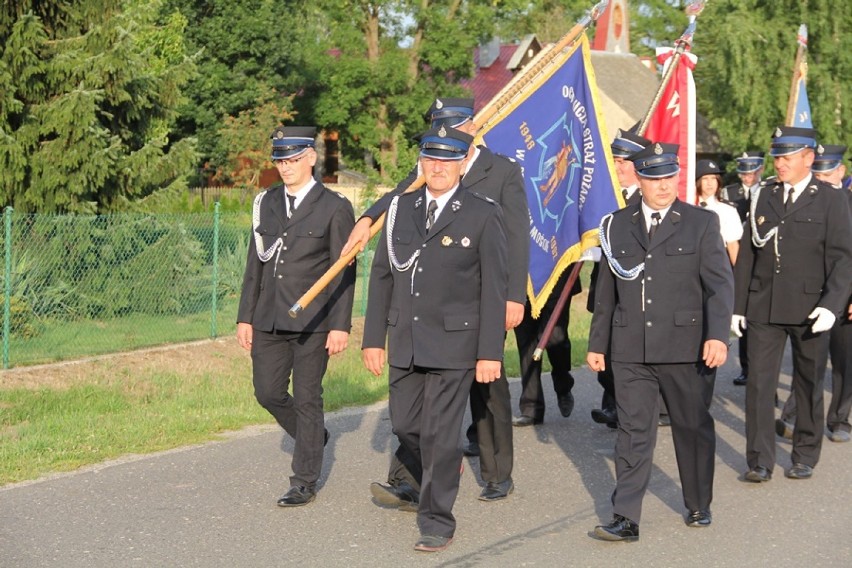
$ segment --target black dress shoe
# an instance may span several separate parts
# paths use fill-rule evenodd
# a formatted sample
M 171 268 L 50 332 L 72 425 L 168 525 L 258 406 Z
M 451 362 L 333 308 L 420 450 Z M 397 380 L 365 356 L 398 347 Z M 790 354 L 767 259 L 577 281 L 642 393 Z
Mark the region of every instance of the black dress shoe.
M 324 429 L 324 442 L 323 446 L 326 447 L 330 437 L 329 431 L 326 429 Z
M 798 463 L 794 463 L 790 469 L 785 472 L 785 477 L 792 479 L 809 479 L 813 474 L 813 467 L 805 464 Z
M 384 484 L 376 482 L 372 483 L 370 487 L 371 494 L 376 502 L 383 506 L 397 508 L 402 511 L 411 512 L 417 512 L 419 505 L 419 492 L 414 489 L 411 485 L 404 481 L 400 481 L 395 484 Z
M 488 482 L 478 498 L 479 500 L 486 501 L 495 501 L 504 499 L 513 492 L 514 488 L 513 482 L 511 478 L 510 478 L 502 482 Z
M 293 507 L 302 506 L 314 501 L 316 495 L 315 491 L 304 486 L 293 486 L 277 501 L 277 505 L 283 507 Z
M 660 414 L 658 418 L 658 426 L 663 427 L 667 427 L 671 425 L 671 420 L 669 415 L 667 414 Z
M 756 466 L 744 474 L 744 480 L 756 483 L 767 482 L 771 479 L 772 473 L 769 469 L 763 466 Z
M 463 455 L 470 457 L 475 457 L 480 455 L 480 448 L 477 442 L 467 442 L 463 447 Z
M 794 427 L 787 422 L 779 418 L 775 422 L 775 430 L 777 435 L 786 439 L 792 439 Z
M 537 419 L 524 415 L 522 415 L 517 417 L 513 417 L 512 422 L 513 426 L 520 427 L 524 427 L 543 423 L 543 419 Z
M 604 424 L 613 429 L 617 428 L 617 412 L 615 408 L 607 407 L 608 408 L 594 409 L 591 411 L 591 415 L 594 422 Z
M 745 373 L 741 373 L 740 375 L 733 380 L 733 384 L 739 386 L 743 386 L 747 384 L 747 376 Z
M 614 515 L 613 520 L 607 525 L 600 525 L 595 527 L 592 536 L 601 540 L 612 541 L 625 541 L 630 542 L 637 541 L 639 537 L 639 529 L 638 524 L 620 515 Z
M 567 418 L 571 415 L 574 408 L 575 402 L 574 397 L 572 393 L 569 392 L 563 395 L 557 395 L 557 401 L 558 407 L 562 416 Z
M 453 541 L 453 537 L 445 537 L 434 535 L 422 535 L 413 548 L 417 551 L 426 552 L 437 552 L 445 550 Z
M 712 521 L 712 516 L 709 510 L 693 510 L 688 512 L 686 519 L 687 526 L 692 527 L 706 527 L 710 525 Z

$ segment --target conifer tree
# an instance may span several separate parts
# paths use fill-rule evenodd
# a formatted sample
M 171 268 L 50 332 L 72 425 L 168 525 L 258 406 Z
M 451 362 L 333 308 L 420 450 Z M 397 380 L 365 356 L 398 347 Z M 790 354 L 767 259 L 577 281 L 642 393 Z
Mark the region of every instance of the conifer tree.
M 0 200 L 24 212 L 100 213 L 120 209 L 123 203 L 181 183 L 195 163 L 194 141 L 173 139 L 171 133 L 181 88 L 193 70 L 192 60 L 185 56 L 181 38 L 186 21 L 176 14 L 164 26 L 154 26 L 157 4 L 140 0 L 102 0 L 95 2 L 77 1 L 59 3 L 28 1 L 4 4 L 0 16 Z

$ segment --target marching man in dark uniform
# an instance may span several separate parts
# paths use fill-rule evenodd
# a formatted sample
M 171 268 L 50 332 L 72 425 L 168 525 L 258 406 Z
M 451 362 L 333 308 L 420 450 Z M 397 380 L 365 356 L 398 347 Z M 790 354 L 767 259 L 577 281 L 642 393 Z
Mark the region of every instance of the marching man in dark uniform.
M 500 205 L 503 211 L 508 250 L 509 276 L 505 330 L 519 326 L 524 316 L 529 257 L 529 214 L 522 174 L 519 166 L 505 157 L 492 153 L 487 147 L 471 145 L 462 173 L 465 188 L 491 199 Z M 508 381 L 504 371 L 498 380 L 491 383 L 475 383 L 471 391 L 470 402 L 473 422 L 467 433 L 469 442 L 465 447 L 465 455 L 479 455 L 480 473 L 485 485 L 478 499 L 489 502 L 505 499 L 513 490 L 514 484 L 511 476 L 514 462 L 511 401 Z M 380 505 L 416 511 L 422 466 L 400 445 L 391 460 L 387 484 L 375 482 L 370 485 L 371 494 Z M 427 112 L 432 128 L 451 127 L 473 136 L 478 129 L 474 122 L 474 98 L 445 98 L 435 100 Z M 391 199 L 408 189 L 418 176 L 418 168 L 414 168 L 407 178 L 364 213 L 357 223 L 343 252 L 354 246 L 364 246 L 368 242 L 370 224 L 387 210 Z
M 724 188 L 722 194 L 722 200 L 735 205 L 741 221 L 745 222 L 748 217 L 749 206 L 752 198 L 758 190 L 764 169 L 764 152 L 751 151 L 745 152 L 736 158 L 736 171 L 741 183 L 729 185 Z M 732 380 L 734 385 L 741 386 L 746 384 L 749 371 L 747 353 L 747 340 L 748 334 L 745 330 L 738 340 L 738 353 L 741 370 L 740 374 Z
M 611 145 L 614 168 L 620 185 L 625 207 L 630 207 L 641 203 L 641 192 L 639 188 L 639 179 L 636 174 L 634 164 L 629 157 L 650 145 L 651 141 L 630 131 L 623 131 L 619 129 Z M 605 424 L 613 429 L 617 427 L 617 415 L 615 398 L 614 381 L 611 365 L 606 364 L 603 369 L 597 373 L 597 379 L 603 390 L 600 409 L 592 409 L 591 416 L 595 422 Z M 587 308 L 588 312 L 594 312 L 595 298 L 595 288 L 601 265 L 600 260 L 594 265 L 590 279 L 590 286 L 587 302 Z
M 506 243 L 501 210 L 493 201 L 467 190 L 459 181 L 473 137 L 457 130 L 443 126 L 427 131 L 420 139 L 420 167 L 426 179 L 426 188 L 393 198 L 372 266 L 363 343 L 363 357 L 366 368 L 378 376 L 384 369 L 386 338 L 388 343 L 389 383 L 389 408 L 393 430 L 405 447 L 423 465 L 417 521 L 422 536 L 415 545 L 415 550 L 430 552 L 446 549 L 454 537 L 456 523 L 451 511 L 458 491 L 462 456 L 459 439 L 467 399 L 473 382 L 490 383 L 501 377 L 508 277 Z
M 746 220 L 748 213 L 751 197 L 758 187 L 764 170 L 764 152 L 749 151 L 744 153 L 736 158 L 736 172 L 741 182 L 729 185 L 722 189 L 722 200 L 735 206 L 742 221 Z
M 820 456 L 823 433 L 823 378 L 827 364 L 829 333 L 837 317 L 847 309 L 852 279 L 852 223 L 847 196 L 829 185 L 813 178 L 811 172 L 816 144 L 812 128 L 779 127 L 775 132 L 770 149 L 778 179 L 762 183 L 756 201 L 752 201 L 750 214 L 735 268 L 737 298 L 731 329 L 738 335 L 748 326 L 748 359 L 751 372 L 746 388 L 746 456 L 748 467 L 744 480 L 756 483 L 770 481 L 775 462 L 775 399 L 781 364 L 787 338 L 791 339 L 793 359 L 792 387 L 797 407 L 797 418 L 793 435 L 792 466 L 784 475 L 794 479 L 809 479 Z
M 831 330 L 829 344 L 829 356 L 832 366 L 832 396 L 826 417 L 826 435 L 832 442 L 849 442 L 852 429 L 849 419 L 852 408 L 852 297 L 845 313 L 841 313 L 838 321 Z M 848 199 L 852 201 L 852 192 L 841 188 L 846 169 L 842 161 L 847 146 L 837 145 L 818 145 L 812 169 L 814 177 L 841 191 Z M 785 403 L 781 416 L 776 422 L 776 433 L 787 438 L 792 438 L 796 416 L 796 397 L 792 394 Z
M 608 349 L 614 374 L 619 426 L 615 448 L 616 486 L 612 496 L 614 517 L 609 524 L 597 526 L 592 535 L 607 541 L 638 540 L 642 501 L 650 479 L 656 436 L 660 393 L 668 408 L 689 527 L 710 526 L 715 453 L 715 424 L 709 412 L 717 369 L 727 358 L 728 321 L 733 306 L 733 275 L 720 233 L 719 217 L 712 212 L 677 200 L 678 172 L 677 145 L 656 143 L 631 157 L 641 181 L 642 202 L 604 217 L 601 223 L 601 246 L 607 265 L 602 265 L 597 284 L 594 316 L 591 323 L 587 361 L 593 371 L 603 371 Z
M 348 342 L 354 293 L 354 266 L 342 271 L 323 293 L 296 318 L 288 316 L 288 310 L 337 259 L 354 222 L 353 208 L 344 196 L 328 190 L 312 178 L 312 170 L 316 162 L 315 127 L 277 127 L 272 134 L 272 159 L 284 183 L 274 186 L 256 196 L 253 209 L 253 227 L 237 320 L 237 339 L 240 345 L 251 352 L 255 395 L 258 401 L 295 441 L 289 490 L 277 501 L 281 507 L 302 506 L 314 500 L 328 434 L 324 426 L 322 383 L 329 357 L 344 350 Z M 292 374 L 293 395 L 287 394 Z

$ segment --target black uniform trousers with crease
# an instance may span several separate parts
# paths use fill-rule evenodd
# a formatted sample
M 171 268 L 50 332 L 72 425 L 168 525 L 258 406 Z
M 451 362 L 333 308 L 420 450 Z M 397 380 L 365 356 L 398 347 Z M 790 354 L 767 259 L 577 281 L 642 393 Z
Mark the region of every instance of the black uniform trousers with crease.
M 291 486 L 304 486 L 314 490 L 320 474 L 323 458 L 325 433 L 322 393 L 322 379 L 325 373 L 329 357 L 325 347 L 328 332 L 266 332 L 255 329 L 251 352 L 253 363 L 253 381 L 256 399 L 276 420 L 279 424 L 295 441 L 292 462 Z M 292 374 L 293 396 L 288 392 Z

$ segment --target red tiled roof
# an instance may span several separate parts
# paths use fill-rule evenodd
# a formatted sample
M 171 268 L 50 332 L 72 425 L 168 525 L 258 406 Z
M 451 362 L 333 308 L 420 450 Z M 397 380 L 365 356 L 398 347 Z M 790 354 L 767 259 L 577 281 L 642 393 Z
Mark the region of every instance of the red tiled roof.
M 475 102 L 475 113 L 479 112 L 483 106 L 493 99 L 497 94 L 513 77 L 513 73 L 506 67 L 518 47 L 516 44 L 500 45 L 500 53 L 496 60 L 487 68 L 479 68 L 479 61 L 480 48 L 476 48 L 474 55 L 474 61 L 476 68 L 474 78 L 464 80 L 460 83 L 470 90 Z

